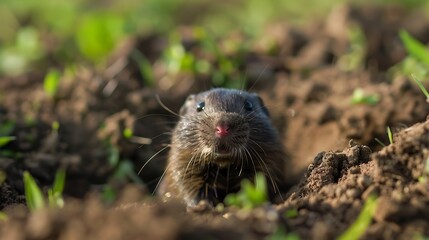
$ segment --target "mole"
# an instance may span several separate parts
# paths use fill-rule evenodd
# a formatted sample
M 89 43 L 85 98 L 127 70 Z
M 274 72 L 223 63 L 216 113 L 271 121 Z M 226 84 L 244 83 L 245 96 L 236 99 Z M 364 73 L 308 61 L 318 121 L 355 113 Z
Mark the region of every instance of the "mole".
M 165 174 L 157 191 L 158 195 L 169 196 L 180 199 L 189 207 L 196 206 L 201 200 L 205 200 L 212 206 L 222 202 L 227 194 L 239 191 L 241 180 L 246 179 L 253 181 L 257 172 L 262 172 L 266 176 L 269 197 L 272 202 L 278 201 L 285 186 L 284 170 L 286 158 L 285 150 L 280 140 L 277 130 L 273 127 L 268 111 L 259 95 L 240 90 L 216 88 L 211 90 L 188 96 L 179 113 L 180 119 L 173 131 Z

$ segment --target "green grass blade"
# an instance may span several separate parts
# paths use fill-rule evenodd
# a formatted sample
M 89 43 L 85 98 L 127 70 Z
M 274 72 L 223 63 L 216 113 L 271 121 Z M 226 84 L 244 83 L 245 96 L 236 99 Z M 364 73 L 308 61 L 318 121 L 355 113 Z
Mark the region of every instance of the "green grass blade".
M 412 74 L 412 78 L 416 83 L 422 92 L 423 92 L 427 99 L 429 99 L 429 93 L 423 85 L 420 80 L 419 80 L 413 75 Z
M 356 88 L 353 93 L 351 100 L 352 104 L 360 104 L 375 105 L 379 102 L 379 98 L 378 95 L 374 94 L 365 94 L 365 92 L 360 88 Z
M 28 208 L 32 211 L 42 208 L 45 206 L 45 201 L 42 192 L 29 172 L 25 171 L 24 174 L 24 181 L 25 195 Z
M 65 170 L 61 169 L 57 170 L 53 186 L 52 188 L 48 190 L 48 198 L 49 206 L 54 207 L 58 207 L 60 208 L 64 206 L 64 199 L 63 201 L 62 193 L 64 188 L 66 175 Z
M 0 124 L 0 135 L 5 136 L 12 134 L 13 131 L 15 127 L 15 122 L 11 121 L 7 121 Z
M 252 209 L 262 205 L 263 204 L 268 201 L 267 186 L 265 176 L 261 173 L 257 173 L 255 177 L 255 185 L 248 179 L 243 179 L 241 183 L 241 187 L 239 192 L 235 193 L 228 194 L 224 200 L 225 204 L 238 206 L 245 209 Z
M 393 134 L 390 128 L 391 127 L 387 127 L 387 131 L 388 137 L 390 144 L 393 144 Z
M 264 175 L 261 173 L 257 173 L 255 177 L 255 181 L 254 196 L 253 201 L 255 204 L 256 205 L 260 205 L 267 201 L 268 201 L 268 196 L 267 191 L 268 193 L 266 179 Z
M 111 166 L 117 166 L 117 165 L 119 162 L 120 158 L 119 151 L 116 147 L 112 146 L 110 146 L 109 151 L 108 161 Z
M 66 173 L 64 169 L 59 169 L 56 173 L 56 174 L 53 187 L 53 194 L 61 196 L 64 189 L 66 176 Z
M 1 211 L 0 212 L 0 221 L 7 221 L 8 219 L 8 215 L 5 213 Z
M 123 131 L 123 135 L 126 139 L 130 139 L 133 135 L 133 133 L 132 129 L 128 128 L 125 128 Z
M 0 137 L 0 147 L 4 146 L 10 142 L 16 139 L 16 137 L 12 136 L 2 136 L 4 137 Z
M 61 74 L 58 70 L 54 69 L 51 69 L 47 74 L 44 79 L 44 90 L 48 95 L 52 97 L 56 95 L 58 90 L 59 84 L 61 78 Z
M 373 195 L 372 195 L 370 196 L 369 196 L 363 207 L 362 211 L 361 212 L 355 221 L 343 234 L 339 236 L 338 240 L 357 240 L 363 235 L 370 224 L 372 220 L 374 214 L 377 207 L 377 196 Z
M 373 139 L 383 147 L 387 147 L 386 146 L 382 141 L 377 138 L 375 138 Z
M 136 61 L 139 66 L 139 69 L 142 76 L 146 85 L 151 87 L 155 85 L 155 81 L 154 74 L 152 68 L 152 66 L 148 59 L 139 51 L 135 49 L 131 54 L 131 58 L 135 61 Z
M 300 240 L 300 236 L 295 233 L 287 233 L 282 226 L 278 226 L 276 231 L 265 239 L 268 240 Z
M 401 29 L 400 33 L 400 37 L 409 55 L 413 56 L 414 57 L 425 64 L 429 66 L 429 52 L 425 45 L 421 43 L 410 35 L 407 31 Z

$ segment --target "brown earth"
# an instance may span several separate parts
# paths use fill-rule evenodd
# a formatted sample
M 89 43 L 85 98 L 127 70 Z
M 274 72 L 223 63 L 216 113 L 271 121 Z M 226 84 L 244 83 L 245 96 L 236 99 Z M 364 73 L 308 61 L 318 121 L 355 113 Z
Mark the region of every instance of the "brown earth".
M 198 239 L 211 237 L 217 239 L 261 239 L 280 229 L 298 234 L 303 239 L 331 239 L 340 235 L 356 219 L 369 195 L 379 195 L 377 209 L 371 224 L 362 239 L 406 239 L 429 235 L 429 221 L 428 217 L 429 187 L 426 177 L 425 165 L 429 154 L 429 106 L 424 96 L 412 81 L 404 77 L 394 78 L 386 71 L 406 55 L 398 37 L 398 31 L 403 28 L 423 42 L 429 42 L 429 22 L 423 15 L 396 7 L 384 8 L 358 8 L 342 7 L 333 11 L 326 21 L 297 28 L 283 23 L 271 26 L 246 54 L 224 51 L 232 58 L 241 58 L 242 62 L 234 74 L 244 72 L 248 81 L 247 88 L 260 94 L 269 108 L 273 120 L 283 138 L 291 160 L 285 172 L 292 184 L 296 184 L 283 204 L 262 206 L 251 211 L 229 208 L 198 212 L 187 212 L 184 206 L 174 202 L 166 203 L 150 196 L 164 170 L 166 151 L 162 151 L 139 174 L 142 184 L 132 176 L 118 177 L 119 163 L 131 163 L 138 171 L 148 159 L 162 149 L 169 141 L 169 132 L 177 118 L 162 108 L 156 99 L 157 93 L 165 105 L 177 112 L 184 99 L 189 93 L 205 90 L 210 86 L 209 75 L 169 74 L 160 59 L 163 49 L 168 46 L 164 37 L 156 36 L 130 41 L 112 58 L 111 64 L 107 69 L 99 70 L 81 66 L 63 78 L 57 95 L 49 98 L 43 90 L 43 72 L 33 72 L 25 76 L 3 77 L 0 82 L 0 126 L 11 126 L 8 135 L 16 136 L 16 140 L 0 148 L 0 167 L 7 177 L 0 187 L 0 209 L 9 215 L 9 220 L 0 222 L 0 239 Z M 55 173 L 59 167 L 67 169 L 66 202 L 64 209 L 50 209 L 29 213 L 24 204 L 22 174 L 27 169 L 45 189 L 52 183 Z M 346 32 L 350 25 L 359 25 L 365 33 L 367 44 L 362 67 L 347 72 L 336 63 L 349 50 L 350 44 Z M 142 78 L 138 67 L 130 56 L 134 47 L 146 55 L 153 65 L 156 82 L 151 88 Z M 379 101 L 376 105 L 351 104 L 351 96 L 357 87 L 369 94 L 377 94 Z M 187 51 L 200 55 L 201 47 L 185 28 L 181 31 Z M 116 190 L 119 199 L 107 205 L 103 193 L 107 184 Z M 394 130 L 393 144 L 388 144 L 386 129 L 387 125 Z M 233 34 L 218 42 L 241 40 L 245 36 Z M 127 138 L 122 134 L 126 128 L 132 128 L 135 138 Z M 295 217 L 285 217 L 284 213 L 292 209 L 298 211 Z M 57 133 L 51 126 L 55 120 L 61 125 Z M 388 146 L 383 148 L 374 138 L 379 139 Z M 141 144 L 151 138 L 152 144 Z

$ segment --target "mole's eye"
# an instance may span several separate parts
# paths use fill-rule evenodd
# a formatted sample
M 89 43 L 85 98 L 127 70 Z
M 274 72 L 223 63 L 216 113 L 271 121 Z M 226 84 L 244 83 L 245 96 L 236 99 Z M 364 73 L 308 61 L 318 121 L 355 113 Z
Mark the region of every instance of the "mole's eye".
M 252 111 L 253 109 L 253 105 L 250 101 L 246 100 L 244 103 L 244 109 L 247 111 Z
M 198 113 L 199 112 L 200 112 L 204 110 L 205 106 L 205 102 L 203 101 L 201 102 L 200 102 L 196 105 Z

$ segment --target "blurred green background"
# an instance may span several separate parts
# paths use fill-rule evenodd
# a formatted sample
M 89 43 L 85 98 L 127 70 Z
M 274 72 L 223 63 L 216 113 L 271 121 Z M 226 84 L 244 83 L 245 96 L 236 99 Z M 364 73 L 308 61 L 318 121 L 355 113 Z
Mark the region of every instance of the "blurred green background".
M 277 0 L 222 0 L 218 1 L 206 0 L 190 0 L 186 1 L 170 0 L 128 0 L 124 1 L 104 0 L 93 1 L 85 0 L 69 0 L 65 1 L 51 0 L 0 0 L 0 21 L 3 25 L 0 29 L 0 75 L 18 75 L 34 69 L 42 70 L 50 68 L 53 64 L 64 67 L 77 62 L 83 62 L 88 64 L 103 65 L 107 57 L 118 45 L 123 40 L 130 37 L 139 37 L 157 34 L 166 35 L 176 31 L 177 27 L 184 25 L 198 26 L 214 37 L 221 36 L 233 30 L 240 30 L 251 36 L 257 36 L 268 23 L 283 21 L 298 24 L 321 19 L 335 6 L 346 3 L 359 4 L 398 4 L 410 8 L 418 8 L 429 13 L 429 1 L 423 0 L 380 0 L 376 1 L 312 0 L 291 1 Z

